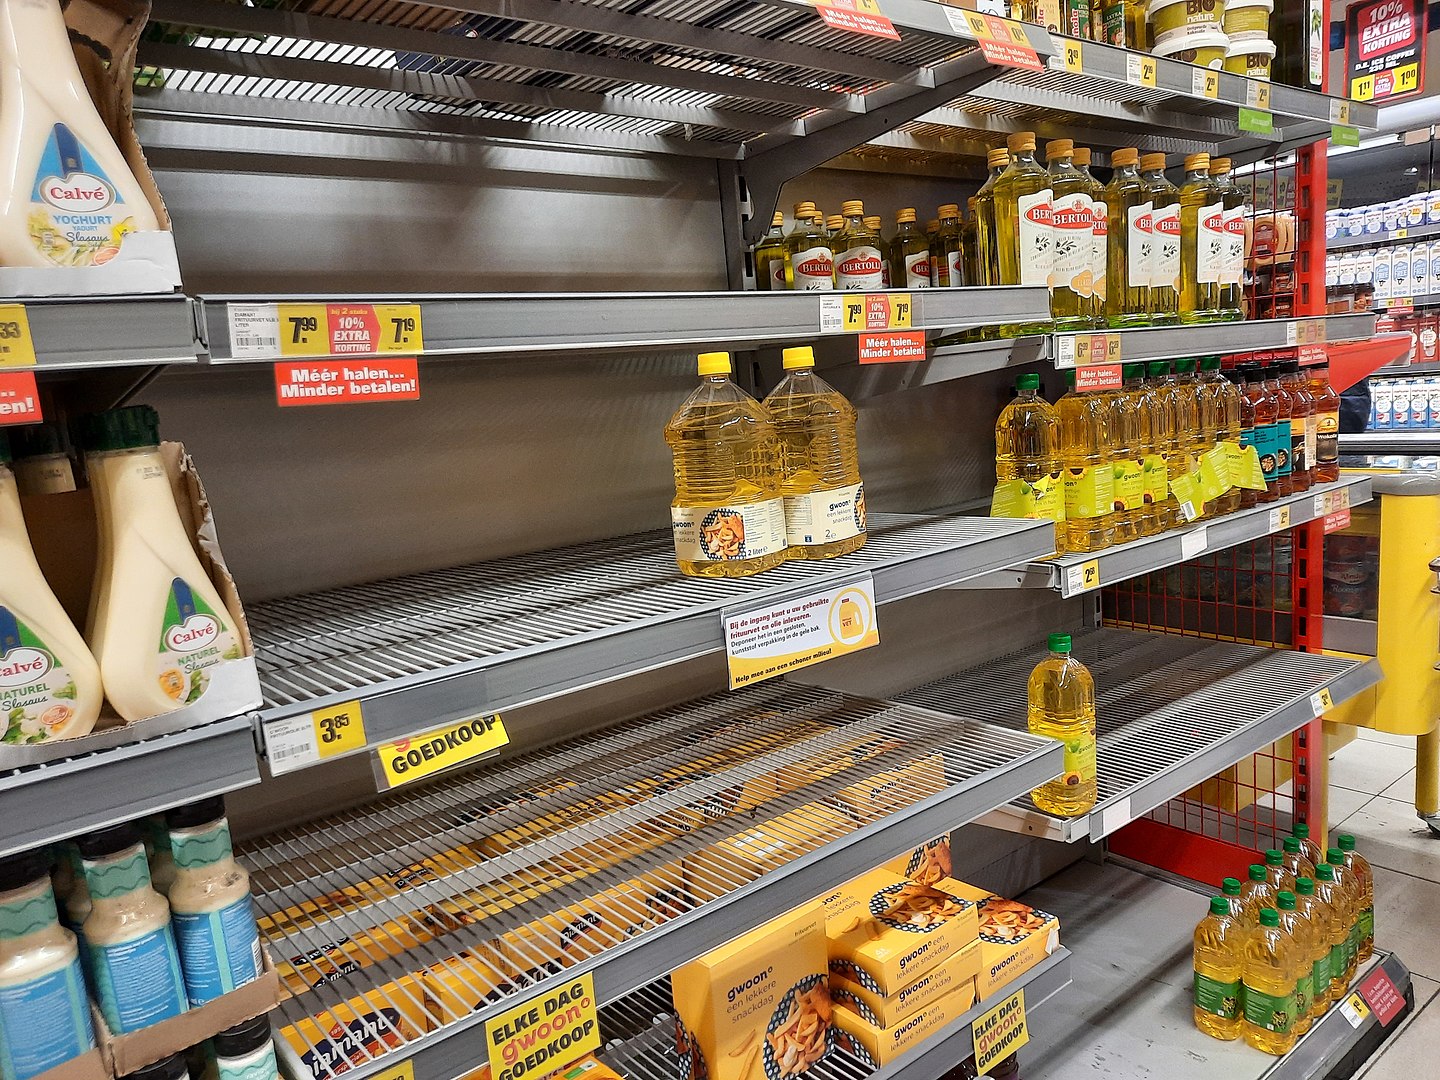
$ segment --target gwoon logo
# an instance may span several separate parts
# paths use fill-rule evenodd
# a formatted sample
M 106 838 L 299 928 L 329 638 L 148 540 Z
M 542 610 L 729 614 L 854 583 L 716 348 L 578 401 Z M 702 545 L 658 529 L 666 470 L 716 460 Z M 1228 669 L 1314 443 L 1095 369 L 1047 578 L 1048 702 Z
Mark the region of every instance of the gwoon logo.
M 212 644 L 217 640 L 220 630 L 219 622 L 211 616 L 203 614 L 195 614 L 186 619 L 183 623 L 171 627 L 166 631 L 165 638 L 166 646 L 173 651 L 183 653 L 193 652 Z
M 63 178 L 51 176 L 44 179 L 38 187 L 45 202 L 61 210 L 83 213 L 98 212 L 110 206 L 115 200 L 115 191 L 105 179 L 87 173 L 77 171 Z
M 33 682 L 44 677 L 51 669 L 52 661 L 48 653 L 38 649 L 21 646 L 13 649 L 0 660 L 0 687 L 14 687 Z

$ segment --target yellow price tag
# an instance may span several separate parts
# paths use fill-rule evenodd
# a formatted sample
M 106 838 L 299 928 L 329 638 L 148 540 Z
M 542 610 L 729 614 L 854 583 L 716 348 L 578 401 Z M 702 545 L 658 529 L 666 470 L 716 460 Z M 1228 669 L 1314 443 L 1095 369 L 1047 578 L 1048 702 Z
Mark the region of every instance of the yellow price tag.
M 1100 581 L 1100 573 L 1098 560 L 1089 560 L 1081 568 L 1082 587 L 1087 590 L 1098 588 Z
M 1247 89 L 1246 100 L 1249 107 L 1268 111 L 1270 107 L 1270 83 L 1251 79 L 1247 81 Z
M 1269 523 L 1271 532 L 1280 531 L 1290 527 L 1291 519 L 1290 507 L 1288 505 L 1270 510 Z
M 985 16 L 977 12 L 967 10 L 963 13 L 972 33 L 977 39 L 994 40 L 989 23 Z
M 361 706 L 358 701 L 352 701 L 311 712 L 310 716 L 320 758 L 324 759 L 364 748 L 367 742 Z
M 1218 98 L 1219 82 L 1219 73 L 1213 69 L 1205 68 L 1195 68 L 1192 74 L 1192 91 L 1195 95 L 1213 99 Z
M 843 328 L 848 332 L 863 331 L 867 329 L 866 310 L 866 300 L 864 294 L 851 294 L 845 296 L 842 301 Z
M 412 1060 L 407 1060 L 374 1074 L 372 1080 L 414 1080 L 414 1072 Z
M 277 308 L 280 352 L 283 357 L 303 357 L 328 355 L 330 351 L 330 341 L 327 306 L 322 304 L 279 304 Z
M 1390 234 L 1391 238 L 1398 238 L 1402 239 L 1408 237 L 1408 227 L 1402 226 L 1396 229 Z
M 1402 94 L 1416 91 L 1419 86 L 1419 69 L 1418 64 L 1410 64 L 1395 70 L 1394 74 L 1395 82 L 1395 94 Z
M 882 14 L 878 0 L 855 0 L 855 11 L 878 16 Z
M 420 306 L 416 304 L 405 304 L 387 305 L 374 305 L 374 309 L 379 327 L 378 351 L 410 354 L 424 352 L 423 326 Z
M 596 997 L 592 975 L 587 973 L 557 989 L 535 996 L 485 1022 L 485 1034 L 491 1077 L 495 1080 L 520 1080 L 531 1075 L 547 1075 L 598 1049 L 600 1045 Z
M 1349 488 L 1343 488 L 1338 493 L 1339 509 L 1348 509 L 1351 505 Z
M 37 359 L 26 310 L 23 304 L 0 304 L 0 368 L 15 367 L 28 367 L 36 365 Z
M 972 1040 L 977 1073 L 984 1073 L 994 1063 L 1013 1054 L 1028 1043 L 1029 1035 L 1027 1030 L 1023 989 L 1019 990 L 976 1020 L 972 1026 Z
M 1332 106 L 1332 118 L 1333 122 L 1346 126 L 1350 126 L 1351 104 L 1348 100 L 1341 99 L 1334 102 Z
M 910 293 L 894 293 L 888 294 L 889 308 L 889 320 L 888 329 L 910 329 L 912 325 L 913 301 Z
M 509 743 L 508 734 L 499 715 L 479 716 L 406 739 L 382 744 L 376 751 L 380 767 L 379 776 L 388 789 L 419 781 L 437 772 L 471 761 L 500 749 Z
M 1328 687 L 1320 690 L 1311 696 L 1312 712 L 1314 716 L 1318 717 L 1333 709 L 1334 703 L 1332 695 Z
M 1106 363 L 1113 364 L 1120 363 L 1122 358 L 1122 337 L 1119 333 L 1103 335 L 1106 343 L 1105 357 Z
M 1065 39 L 1063 47 L 1062 57 L 1065 70 L 1075 73 L 1083 73 L 1083 60 L 1082 45 L 1079 40 Z
M 1362 102 L 1372 100 L 1374 93 L 1374 75 L 1366 75 L 1352 80 L 1349 97 Z
M 1157 86 L 1157 62 L 1153 56 L 1130 53 L 1127 57 L 1127 82 L 1153 88 Z

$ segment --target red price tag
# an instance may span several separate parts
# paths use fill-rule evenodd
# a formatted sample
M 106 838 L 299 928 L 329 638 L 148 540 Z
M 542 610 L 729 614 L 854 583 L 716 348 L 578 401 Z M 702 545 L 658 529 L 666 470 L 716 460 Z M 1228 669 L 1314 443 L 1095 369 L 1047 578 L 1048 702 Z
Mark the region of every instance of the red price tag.
M 39 423 L 43 418 L 34 372 L 29 371 L 0 373 L 0 425 L 17 425 Z
M 277 403 L 282 407 L 416 400 L 420 397 L 418 362 L 415 358 L 382 357 L 356 360 L 279 361 L 274 366 Z
M 880 13 L 877 5 L 870 0 L 831 0 L 827 3 L 810 0 L 823 21 L 830 27 L 867 36 L 874 36 L 899 41 L 899 35 L 891 21 Z
M 1388 1026 L 1404 1008 L 1405 1000 L 1391 978 L 1382 966 L 1378 966 L 1359 984 L 1358 991 L 1383 1026 Z
M 864 333 L 859 336 L 858 357 L 860 364 L 896 363 L 923 361 L 926 357 L 925 331 L 884 333 Z
M 1120 388 L 1123 384 L 1123 366 L 1118 364 L 1091 364 L 1084 366 L 1077 366 L 1075 370 L 1076 378 L 1076 391 L 1081 392 L 1096 390 Z

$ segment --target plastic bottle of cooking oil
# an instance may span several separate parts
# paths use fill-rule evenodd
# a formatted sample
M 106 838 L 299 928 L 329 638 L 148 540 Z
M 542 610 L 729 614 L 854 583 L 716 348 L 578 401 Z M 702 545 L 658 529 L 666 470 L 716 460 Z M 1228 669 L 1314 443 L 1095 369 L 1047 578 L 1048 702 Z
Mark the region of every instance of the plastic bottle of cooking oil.
M 1267 907 L 1275 907 L 1278 902 L 1277 890 L 1269 882 L 1264 864 L 1253 864 L 1248 867 L 1247 878 L 1242 887 L 1241 897 L 1245 903 L 1251 905 L 1257 913 Z
M 1109 447 L 1113 477 L 1113 512 L 1114 543 L 1122 543 L 1137 539 L 1141 536 L 1141 523 L 1145 515 L 1143 469 L 1142 464 L 1148 420 L 1142 410 L 1141 395 L 1122 388 L 1098 391 L 1097 395 L 1107 404 L 1109 420 Z
M 1309 824 L 1300 822 L 1293 825 L 1291 835 L 1300 841 L 1301 853 L 1317 868 L 1325 862 L 1326 852 L 1311 838 Z
M 1210 175 L 1219 188 L 1222 207 L 1225 242 L 1219 296 L 1220 319 L 1228 321 L 1243 319 L 1243 282 L 1245 235 L 1245 194 L 1233 178 L 1231 158 L 1211 158 Z
M 1146 384 L 1149 398 L 1154 448 L 1163 460 L 1165 473 L 1164 500 L 1158 504 L 1157 516 L 1160 532 L 1176 527 L 1183 522 L 1176 492 L 1170 486 L 1170 481 L 1179 476 L 1188 474 L 1178 432 L 1180 418 L 1169 381 L 1170 365 L 1168 361 L 1153 361 L 1148 364 Z M 1154 461 L 1147 461 L 1153 469 Z
M 1031 796 L 1036 806 L 1046 813 L 1069 817 L 1081 815 L 1092 809 L 1097 800 L 1095 687 L 1090 671 L 1072 655 L 1072 637 L 1067 634 L 1051 634 L 1048 638 L 1049 655 L 1034 668 L 1028 682 L 1028 728 L 1032 734 L 1057 739 L 1064 744 L 1064 774 L 1059 778 L 1033 790 Z
M 1317 442 L 1318 428 L 1315 413 L 1315 403 L 1299 370 L 1298 360 L 1286 360 L 1278 365 L 1281 381 L 1291 400 L 1292 410 L 1290 433 L 1292 450 L 1291 454 L 1292 486 L 1296 493 L 1309 490 L 1313 483 L 1313 461 Z
M 1362 963 L 1370 959 L 1373 954 L 1374 936 L 1374 875 L 1370 864 L 1356 851 L 1355 836 L 1343 833 L 1337 839 L 1337 845 L 1344 855 L 1344 866 L 1356 876 L 1361 888 L 1361 905 L 1358 915 L 1358 923 L 1360 927 L 1358 961 Z
M 1201 446 L 1198 475 L 1201 481 L 1201 493 L 1204 500 L 1203 516 L 1212 517 L 1221 514 L 1221 500 L 1228 489 L 1229 465 L 1224 445 L 1225 423 L 1223 398 L 1205 372 L 1202 363 L 1202 371 L 1198 374 L 1196 387 L 1201 429 Z M 1218 374 L 1218 358 L 1213 358 L 1215 362 Z
M 1296 946 L 1296 987 L 1294 1031 L 1297 1037 L 1303 1036 L 1313 1023 L 1311 1012 L 1314 1000 L 1313 970 L 1311 965 L 1317 928 L 1297 908 L 1297 897 L 1295 891 L 1283 890 L 1278 894 L 1278 911 L 1281 928 L 1289 934 Z
M 1210 158 L 1208 152 L 1188 155 L 1184 161 L 1185 175 L 1180 191 L 1181 259 L 1179 313 L 1182 322 L 1193 323 L 1217 321 L 1221 318 L 1220 294 L 1225 258 L 1229 242 L 1225 232 L 1224 207 L 1220 186 L 1210 178 Z
M 793 559 L 815 560 L 830 558 L 858 550 L 866 541 L 866 516 L 856 437 L 857 412 L 844 396 L 815 375 L 813 348 L 806 346 L 783 349 L 784 377 L 763 403 L 773 420 L 782 447 L 782 491 L 787 531 L 787 556 Z
M 1064 551 L 1065 539 L 1063 468 L 1060 450 L 1061 428 L 1057 411 L 1038 394 L 1039 376 L 1033 372 L 1017 376 L 1015 397 L 1002 411 L 996 423 L 996 463 L 997 483 L 991 516 L 1047 518 L 1055 522 L 1057 551 Z
M 1223 879 L 1221 896 L 1227 902 L 1227 911 L 1241 926 L 1246 928 L 1254 926 L 1258 919 L 1258 908 L 1253 902 L 1247 901 L 1242 897 L 1242 885 L 1238 878 L 1228 877 Z
M 1302 877 L 1314 878 L 1315 866 L 1303 853 L 1300 842 L 1297 838 L 1291 836 L 1283 839 L 1282 843 L 1284 868 L 1297 880 Z
M 964 280 L 967 285 L 981 285 L 977 260 L 978 225 L 976 216 L 977 202 L 976 197 L 968 197 L 966 204 L 966 214 L 961 223 Z
M 864 217 L 864 224 L 879 240 L 880 259 L 882 264 L 882 287 L 887 289 L 892 287 L 892 274 L 889 255 L 890 243 L 883 235 L 883 223 L 881 217 L 877 215 Z
M 1153 249 L 1153 207 L 1148 190 L 1137 169 L 1138 151 L 1134 148 L 1121 148 L 1111 154 L 1112 178 L 1104 190 L 1107 210 L 1107 260 L 1106 313 L 1108 326 L 1118 328 L 1147 325 L 1150 320 L 1150 267 Z
M 1091 149 L 1077 146 L 1073 152 L 1072 162 L 1085 178 L 1090 204 L 1092 225 L 1090 271 L 1092 325 L 1102 329 L 1108 325 L 1106 315 L 1106 295 L 1108 256 L 1108 210 L 1104 187 L 1090 171 Z
M 990 285 L 1001 283 L 998 259 L 997 232 L 994 195 L 995 184 L 1009 164 L 1009 151 L 1003 148 L 989 150 L 987 157 L 989 176 L 976 194 L 976 249 L 975 262 L 978 273 L 977 284 Z
M 803 203 L 796 209 L 796 225 L 786 239 L 786 247 L 790 269 L 791 286 L 794 291 L 832 291 L 834 287 L 834 246 L 822 223 L 823 219 L 813 203 Z
M 1033 132 L 1019 132 L 1009 136 L 1007 142 L 1011 157 L 1009 165 L 996 181 L 994 190 L 1000 284 L 1050 286 L 1053 267 L 1053 230 L 1051 177 L 1035 159 L 1035 136 Z
M 890 245 L 890 261 L 895 288 L 922 289 L 931 287 L 929 241 L 917 226 L 916 212 L 914 208 L 904 208 L 896 212 L 897 231 Z
M 938 287 L 957 287 L 965 284 L 963 267 L 964 257 L 959 206 L 955 204 L 945 204 L 938 208 L 938 229 L 932 251 L 932 281 L 936 281 L 936 275 L 938 271 Z M 938 265 L 933 260 L 935 255 L 940 256 Z
M 1180 359 L 1174 362 L 1174 373 L 1166 378 L 1164 385 L 1171 402 L 1175 421 L 1174 434 L 1175 451 L 1173 457 L 1167 457 L 1167 471 L 1171 488 L 1177 500 L 1178 524 L 1194 521 L 1204 512 L 1195 480 L 1204 446 L 1200 418 L 1198 384 L 1194 372 L 1196 362 L 1192 359 Z
M 1229 902 L 1224 895 L 1211 898 L 1209 913 L 1196 927 L 1193 939 L 1193 1017 L 1195 1025 L 1201 1032 L 1225 1042 L 1240 1038 L 1240 995 L 1245 929 L 1230 911 Z
M 1180 192 L 1165 176 L 1165 156 L 1162 152 L 1142 155 L 1140 162 L 1140 174 L 1146 185 L 1147 194 L 1152 206 L 1153 243 L 1149 279 L 1150 323 L 1159 325 L 1172 324 L 1178 321 L 1179 288 L 1181 271 L 1180 254 L 1181 245 Z
M 1276 849 L 1268 849 L 1265 853 L 1265 861 L 1267 880 L 1277 892 L 1289 890 L 1293 893 L 1296 876 L 1285 867 L 1283 851 Z
M 1064 467 L 1066 538 L 1065 550 L 1069 552 L 1092 552 L 1105 549 L 1114 542 L 1114 497 L 1109 424 L 1109 409 L 1105 400 L 1095 392 L 1080 392 L 1074 389 L 1074 369 L 1065 373 L 1071 388 L 1055 405 L 1061 422 L 1061 456 Z
M 1223 449 L 1227 472 L 1225 492 L 1220 496 L 1218 513 L 1227 514 L 1240 508 L 1241 494 L 1236 466 L 1242 456 L 1241 451 L 1242 420 L 1243 416 L 1242 396 L 1236 386 L 1222 374 L 1220 356 L 1204 357 L 1200 363 L 1202 384 L 1218 403 L 1218 424 L 1216 445 Z
M 1339 1001 L 1350 983 L 1347 972 L 1350 932 L 1356 921 L 1348 893 L 1334 877 L 1335 867 L 1327 862 L 1316 866 L 1314 894 L 1316 901 L 1327 909 L 1331 915 L 1330 938 L 1330 1001 Z
M 884 281 L 883 245 L 879 234 L 866 223 L 863 202 L 859 200 L 850 200 L 841 205 L 845 228 L 834 238 L 835 256 L 836 288 L 841 291 L 872 291 L 882 289 Z
M 1327 849 L 1327 864 L 1332 867 L 1332 875 L 1335 885 L 1344 892 L 1349 911 L 1345 951 L 1345 980 L 1347 984 L 1353 979 L 1357 967 L 1362 933 L 1361 922 L 1364 906 L 1364 887 L 1355 871 L 1346 867 L 1344 853 L 1339 847 Z
M 1142 509 L 1139 524 L 1141 536 L 1157 535 L 1164 527 L 1165 502 L 1169 494 L 1164 452 L 1168 441 L 1168 414 L 1155 386 L 1146 379 L 1146 365 L 1139 363 L 1124 365 L 1123 372 L 1127 394 L 1134 396 L 1141 418 Z
M 1280 925 L 1278 910 L 1272 906 L 1261 909 L 1257 927 L 1247 935 L 1242 970 L 1242 991 L 1243 1007 L 1242 1034 L 1247 1044 L 1266 1053 L 1282 1055 L 1295 1045 L 1296 993 L 1301 962 L 1299 946 Z
M 785 513 L 781 490 L 779 437 L 768 411 L 731 381 L 731 361 L 729 353 L 702 353 L 697 360 L 701 384 L 686 400 L 668 423 L 664 434 L 673 454 L 676 492 L 671 509 L 676 558 L 682 573 L 693 576 L 728 577 L 748 576 L 777 565 L 786 559 Z
M 776 211 L 773 216 L 771 228 L 756 246 L 754 252 L 755 272 L 757 288 L 762 291 L 784 291 L 787 287 L 787 267 L 786 240 L 783 230 L 783 212 Z
M 1311 1015 L 1312 1021 L 1322 1016 L 1330 999 L 1331 968 L 1330 962 L 1333 915 L 1329 908 L 1320 902 L 1315 895 L 1315 879 L 1306 877 L 1297 878 L 1296 899 L 1297 909 L 1311 921 L 1313 931 L 1311 961 L 1312 997 Z
M 1048 141 L 1045 147 L 1052 192 L 1052 229 L 1053 259 L 1051 299 L 1050 308 L 1056 331 L 1070 331 L 1092 327 L 1094 317 L 1091 249 L 1094 231 L 1089 181 L 1073 164 L 1073 140 L 1064 139 Z
M 1233 368 L 1225 374 L 1235 392 L 1240 421 L 1240 433 L 1239 446 L 1245 455 L 1237 463 L 1243 471 L 1249 469 L 1248 457 L 1249 449 L 1256 446 L 1256 422 L 1254 402 L 1246 395 L 1244 369 L 1242 365 Z M 1243 509 L 1257 505 L 1259 493 L 1255 488 L 1240 486 L 1239 491 L 1239 507 Z

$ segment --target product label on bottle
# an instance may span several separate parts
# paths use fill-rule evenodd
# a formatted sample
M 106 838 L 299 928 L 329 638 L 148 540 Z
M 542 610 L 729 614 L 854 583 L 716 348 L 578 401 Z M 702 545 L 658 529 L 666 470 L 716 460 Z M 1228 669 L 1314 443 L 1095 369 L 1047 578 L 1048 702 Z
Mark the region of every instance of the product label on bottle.
M 1108 260 L 1108 208 L 1104 200 L 1100 199 L 1091 202 L 1092 220 L 1091 273 L 1093 294 L 1099 299 L 1103 301 L 1106 295 L 1106 288 Z
M 1271 426 L 1272 433 L 1271 437 L 1275 450 L 1277 465 L 1277 475 L 1281 477 L 1289 475 L 1293 472 L 1293 442 L 1291 422 L 1282 420 L 1277 422 Z
M 1063 742 L 1064 748 L 1063 764 L 1065 772 L 1055 783 L 1064 786 L 1078 786 L 1094 783 L 1097 774 L 1096 757 L 1096 737 L 1088 732 L 1066 738 Z
M 1090 197 L 1083 191 L 1077 191 L 1055 199 L 1052 210 L 1054 238 L 1053 279 L 1055 287 L 1068 288 L 1080 295 L 1088 297 L 1093 293 L 1092 254 L 1094 231 Z
M 815 546 L 851 538 L 866 531 L 866 511 L 862 483 L 849 486 L 796 496 L 786 496 L 783 500 L 789 546 Z
M 1155 209 L 1152 216 L 1154 236 L 1150 283 L 1152 288 L 1168 286 L 1178 290 L 1180 283 L 1180 208 L 1178 202 L 1165 207 Z
M 227 821 L 220 819 L 214 827 L 200 831 L 185 830 L 166 834 L 165 842 L 169 847 L 176 866 L 188 869 L 198 869 L 215 864 L 231 857 L 233 853 L 231 837 Z
M 1143 466 L 1139 459 L 1118 459 L 1112 463 L 1114 507 L 1118 510 L 1137 510 L 1145 503 L 1145 486 Z
M 1358 923 L 1361 941 L 1373 941 L 1374 935 L 1374 910 L 1373 905 L 1361 911 Z
M 1194 521 L 1202 515 L 1203 505 L 1197 473 L 1189 472 L 1170 478 L 1170 490 L 1177 502 L 1181 515 L 1186 522 Z
M 1230 246 L 1230 240 L 1226 232 L 1223 204 L 1218 199 L 1215 203 L 1199 206 L 1197 213 L 1197 233 L 1196 270 L 1197 282 L 1201 284 L 1217 284 L 1226 279 L 1226 267 Z
M 1281 996 L 1274 996 L 1258 990 L 1247 983 L 1242 983 L 1243 1014 L 1246 1021 L 1256 1026 L 1278 1034 L 1289 1034 L 1296 1018 L 1296 1004 L 1294 992 Z
M 1230 474 L 1230 460 L 1231 454 L 1225 443 L 1211 448 L 1201 456 L 1197 475 L 1202 500 L 1207 503 L 1212 502 L 1234 486 Z
M 1313 961 L 1312 966 L 1312 988 L 1314 1000 L 1319 1000 L 1322 994 L 1327 993 L 1332 976 L 1330 958 L 1330 954 L 1328 950 L 1323 956 Z
M 792 259 L 792 274 L 794 285 L 794 291 L 832 291 L 834 287 L 834 258 L 831 250 L 823 245 L 796 252 Z
M 1058 522 L 1065 520 L 1065 508 L 1063 498 L 1063 482 L 1060 475 L 1052 475 L 1033 481 L 1018 479 L 998 482 L 992 494 L 991 517 L 998 517 L 1034 519 L 1047 519 Z
M 1253 442 L 1253 429 L 1247 429 L 1242 435 L 1242 443 L 1238 444 L 1226 442 L 1225 446 L 1230 457 L 1229 464 L 1229 475 L 1233 486 L 1258 491 L 1265 491 L 1266 483 L 1258 451 Z
M 137 223 L 121 194 L 76 135 L 63 122 L 53 125 L 34 176 L 27 217 L 29 240 L 38 254 L 58 266 L 88 266 L 106 263 L 118 253 L 125 235 L 136 230 Z
M 261 949 L 250 897 L 247 895 L 218 910 L 204 913 L 173 912 L 172 920 L 190 1005 L 198 1006 L 258 978 L 262 970 Z
M 911 289 L 928 288 L 932 286 L 930 260 L 928 251 L 909 254 L 905 256 L 906 280 L 906 287 Z
M 1078 468 L 1066 468 L 1064 476 L 1065 519 L 1070 520 L 1102 517 L 1114 511 L 1113 470 L 1107 465 Z
M 1307 426 L 1305 417 L 1291 419 L 1290 426 L 1290 439 L 1291 453 L 1290 464 L 1292 472 L 1304 472 L 1307 468 L 1306 448 L 1307 442 Z
M 107 1024 L 113 1033 L 125 1033 L 149 1026 L 186 1011 L 186 997 L 174 939 L 168 925 L 131 940 L 111 945 L 90 945 L 91 965 L 98 1002 Z
M 208 606 L 183 579 L 177 577 L 171 581 L 160 637 L 157 665 L 157 677 L 162 690 L 179 706 L 193 703 L 203 695 L 209 681 L 208 669 L 226 660 L 237 659 L 241 656 L 240 645 L 222 617 Z
M 0 719 L 6 723 L 0 743 L 18 745 L 45 742 L 75 716 L 78 688 L 70 671 L 58 661 L 45 642 L 10 609 L 0 605 Z
M 1142 473 L 1145 503 L 1157 506 L 1165 501 L 1169 494 L 1166 462 L 1161 455 L 1146 455 L 1142 461 Z
M 768 275 L 771 291 L 783 291 L 787 290 L 786 275 L 786 259 L 782 256 L 772 257 L 767 266 Z
M 280 1076 L 273 1043 L 268 1041 L 259 1050 L 242 1058 L 228 1058 L 216 1055 L 215 1062 L 219 1080 L 280 1080 Z
M 1197 971 L 1194 975 L 1194 1006 L 1208 1014 L 1228 1020 L 1235 1019 L 1239 1016 L 1241 983 L 1239 979 L 1223 982 L 1216 980 Z
M 860 245 L 839 253 L 835 260 L 835 267 L 837 288 L 842 291 L 864 291 L 877 290 L 884 287 L 883 277 L 884 265 L 879 248 L 867 245 Z
M 672 507 L 672 527 L 677 559 L 688 562 L 709 562 L 732 561 L 764 557 L 786 548 L 784 500 L 777 498 L 760 502 L 727 506 Z
M 1020 285 L 1050 286 L 1054 260 L 1053 217 L 1050 188 L 1046 188 L 1031 195 L 1020 195 L 1017 200 L 1019 244 Z
M 1308 58 L 1307 73 L 1310 88 L 1317 88 L 1322 85 L 1326 46 L 1326 31 L 1323 0 L 1309 0 L 1307 7 L 1306 37 Z
M 1245 242 L 1245 214 L 1243 205 L 1224 210 L 1224 227 L 1227 243 L 1226 255 L 1222 275 L 1222 283 L 1238 285 L 1243 281 Z
M 77 956 L 64 968 L 17 984 L 0 987 L 0 1074 L 9 1079 L 26 1080 L 86 1052 L 95 1045 L 94 1036 L 81 966 Z
M 1305 421 L 1305 460 L 1309 468 L 1314 469 L 1318 461 L 1318 442 L 1319 420 L 1318 415 L 1312 413 Z
M 948 285 L 952 287 L 959 287 L 966 284 L 965 277 L 963 252 L 957 249 L 946 253 Z
M 1345 945 L 1345 956 L 1346 970 L 1349 971 L 1357 963 L 1360 940 L 1360 929 L 1358 921 L 1352 926 L 1346 938 Z
M 1314 1001 L 1314 992 L 1313 979 L 1302 976 L 1297 979 L 1295 998 L 1295 1011 L 1294 1015 L 1297 1020 L 1302 1018 L 1308 1014 Z
M 1275 482 L 1279 474 L 1279 466 L 1280 448 L 1277 444 L 1276 433 L 1278 424 L 1262 424 L 1255 428 L 1255 443 L 1264 478 L 1267 485 Z M 1288 444 L 1288 425 L 1285 430 Z M 1288 461 L 1288 445 L 1285 451 Z
M 1340 943 L 1333 945 L 1330 951 L 1330 958 L 1329 967 L 1332 981 L 1338 979 L 1343 979 L 1347 966 L 1347 949 L 1346 940 Z
M 1145 202 L 1128 208 L 1127 277 L 1130 288 L 1150 286 L 1151 265 L 1154 255 L 1153 208 L 1151 203 Z

